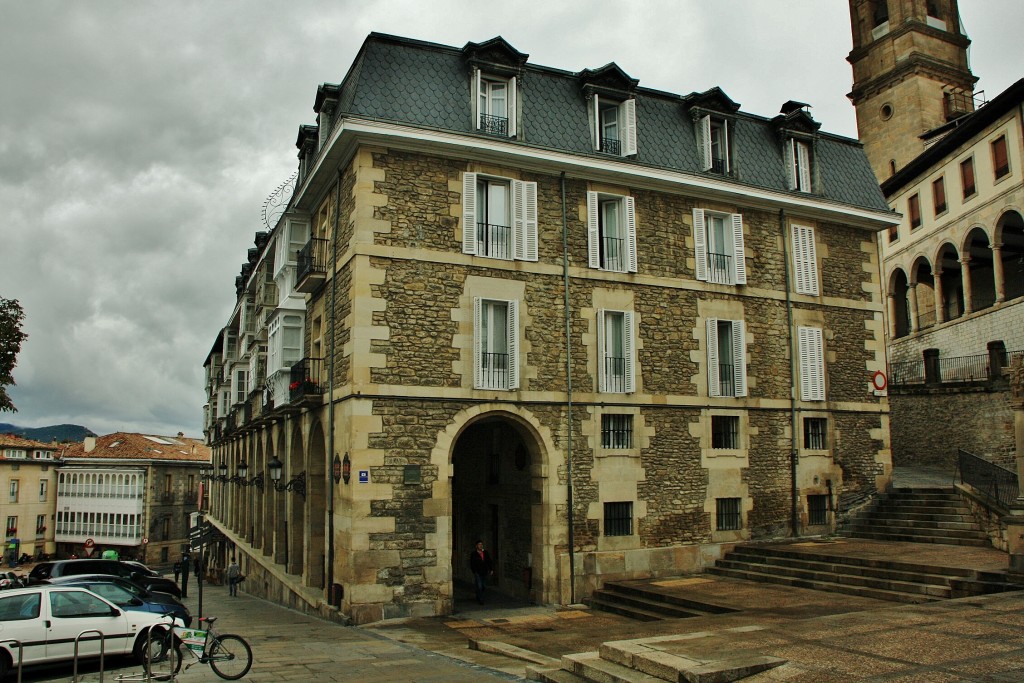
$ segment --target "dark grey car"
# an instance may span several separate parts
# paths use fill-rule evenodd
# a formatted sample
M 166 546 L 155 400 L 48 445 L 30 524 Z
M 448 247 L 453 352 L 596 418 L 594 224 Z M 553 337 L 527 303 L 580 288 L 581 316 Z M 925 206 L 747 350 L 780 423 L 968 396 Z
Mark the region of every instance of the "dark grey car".
M 168 593 L 176 597 L 181 598 L 181 589 L 174 581 L 161 576 L 139 563 L 122 562 L 117 560 L 91 559 L 75 559 L 71 560 L 59 560 L 39 563 L 31 571 L 29 575 L 30 580 L 41 580 L 66 576 L 99 574 L 123 577 L 133 581 L 148 590 Z

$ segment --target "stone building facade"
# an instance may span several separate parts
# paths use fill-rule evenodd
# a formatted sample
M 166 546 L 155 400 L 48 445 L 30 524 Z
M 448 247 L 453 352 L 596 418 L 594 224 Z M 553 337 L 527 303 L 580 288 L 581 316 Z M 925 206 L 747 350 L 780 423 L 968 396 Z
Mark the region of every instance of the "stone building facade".
M 645 89 L 615 66 L 568 72 L 535 65 L 500 38 L 456 48 L 371 33 L 342 84 L 320 86 L 315 104 L 319 124 L 299 129 L 300 171 L 288 208 L 269 234 L 260 233 L 236 283 L 236 309 L 208 354 L 207 434 L 224 481 L 213 481 L 211 519 L 242 558 L 246 589 L 306 610 L 340 613 L 359 623 L 399 616 L 452 613 L 460 584 L 469 583 L 468 553 L 482 539 L 497 559 L 496 589 L 526 601 L 562 604 L 580 600 L 607 580 L 696 572 L 738 540 L 827 533 L 845 494 L 880 490 L 889 480 L 888 404 L 871 386 L 872 374 L 885 369 L 883 306 L 875 233 L 894 223 L 857 141 L 823 133 L 802 104 L 788 101 L 773 119 L 746 114 L 719 89 L 682 96 Z M 276 290 L 273 302 L 259 292 L 271 280 Z M 298 310 L 301 323 L 283 334 Z
M 1024 80 L 977 107 L 972 93 L 975 80 L 967 65 L 968 38 L 963 34 L 956 0 L 850 1 L 855 46 L 849 57 L 854 69 L 853 102 L 857 108 L 859 132 L 888 203 L 903 219 L 879 237 L 887 315 L 887 350 L 890 363 L 893 455 L 895 463 L 955 466 L 959 448 L 1002 463 L 1012 458 L 1013 432 L 1008 389 L 1002 371 L 1014 354 L 1024 350 L 1024 177 L 1020 169 L 1024 143 L 1021 112 Z M 887 20 L 868 31 L 870 23 L 885 16 Z
M 54 552 L 54 515 L 56 507 L 56 475 L 60 460 L 59 446 L 36 441 L 9 434 L 0 434 L 0 485 L 4 486 L 0 517 L 5 522 L 3 542 L 2 563 L 9 564 L 13 553 L 14 560 L 26 554 L 33 557 Z

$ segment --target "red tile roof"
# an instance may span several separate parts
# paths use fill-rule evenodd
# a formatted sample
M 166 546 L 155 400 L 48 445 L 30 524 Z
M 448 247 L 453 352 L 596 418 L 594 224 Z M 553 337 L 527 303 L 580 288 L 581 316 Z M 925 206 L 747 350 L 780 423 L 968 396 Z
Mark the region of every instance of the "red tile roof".
M 189 462 L 209 462 L 211 458 L 211 449 L 200 440 L 181 436 L 164 436 L 133 433 L 118 432 L 110 434 L 86 439 L 85 443 L 76 443 L 66 449 L 61 457 L 66 459 L 73 458 L 115 459 L 120 460 L 133 459 L 173 460 Z M 95 446 L 87 451 L 86 444 L 94 441 Z
M 28 450 L 46 450 L 55 451 L 61 447 L 54 445 L 27 439 L 11 434 L 0 434 L 0 448 L 22 448 Z

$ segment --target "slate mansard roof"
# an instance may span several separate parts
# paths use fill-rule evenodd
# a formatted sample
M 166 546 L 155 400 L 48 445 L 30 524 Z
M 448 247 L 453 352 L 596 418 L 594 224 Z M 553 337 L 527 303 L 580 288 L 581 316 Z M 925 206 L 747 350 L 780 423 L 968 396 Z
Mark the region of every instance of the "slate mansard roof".
M 457 48 L 376 33 L 369 34 L 340 86 L 324 86 L 337 93 L 337 107 L 330 120 L 352 117 L 494 139 L 475 130 L 471 114 L 472 50 L 500 43 L 509 54 L 521 56 L 523 62 L 508 67 L 517 77 L 520 118 L 513 144 L 608 159 L 593 148 L 584 83 L 589 76 L 615 72 L 636 100 L 638 154 L 624 161 L 642 166 L 722 179 L 722 175 L 702 172 L 697 130 L 699 116 L 690 107 L 703 105 L 712 93 L 727 104 L 719 110 L 729 118 L 737 175 L 731 181 L 772 191 L 789 192 L 780 126 L 786 129 L 785 114 L 770 119 L 734 110 L 736 106 L 718 88 L 685 96 L 639 87 L 614 65 L 575 73 L 531 64 L 500 38 Z M 887 213 L 888 208 L 860 142 L 846 137 L 816 131 L 817 124 L 804 114 L 814 128 L 815 160 L 818 176 L 815 197 Z

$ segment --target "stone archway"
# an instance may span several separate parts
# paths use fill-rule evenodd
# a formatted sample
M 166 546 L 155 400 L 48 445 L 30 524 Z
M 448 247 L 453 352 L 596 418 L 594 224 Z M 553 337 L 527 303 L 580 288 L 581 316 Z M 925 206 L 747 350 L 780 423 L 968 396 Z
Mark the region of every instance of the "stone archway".
M 311 428 L 306 469 L 306 494 L 305 499 L 308 516 L 308 524 L 304 526 L 308 535 L 305 545 L 305 586 L 324 588 L 326 553 L 326 512 L 327 508 L 326 473 L 327 469 L 326 464 L 327 455 L 325 435 L 321 423 L 317 420 Z
M 500 593 L 503 598 L 527 602 L 536 601 L 537 586 L 542 585 L 538 562 L 534 561 L 537 541 L 543 537 L 543 530 L 536 527 L 544 517 L 539 508 L 541 485 L 536 461 L 539 451 L 535 439 L 507 415 L 492 413 L 477 418 L 461 432 L 453 445 L 451 489 L 452 503 L 452 561 L 453 595 L 456 602 L 473 599 L 469 555 L 478 539 L 483 541 L 495 560 L 495 572 L 489 590 Z
M 278 494 L 284 497 L 287 512 L 285 520 L 285 530 L 287 551 L 286 570 L 289 574 L 302 575 L 304 567 L 305 505 L 305 497 L 295 490 L 287 491 Z M 292 481 L 301 474 L 305 475 L 305 461 L 301 420 L 296 419 L 292 422 L 290 446 L 281 480 L 282 485 Z

